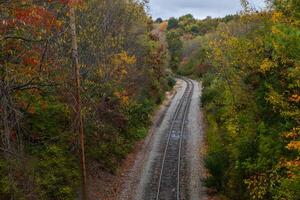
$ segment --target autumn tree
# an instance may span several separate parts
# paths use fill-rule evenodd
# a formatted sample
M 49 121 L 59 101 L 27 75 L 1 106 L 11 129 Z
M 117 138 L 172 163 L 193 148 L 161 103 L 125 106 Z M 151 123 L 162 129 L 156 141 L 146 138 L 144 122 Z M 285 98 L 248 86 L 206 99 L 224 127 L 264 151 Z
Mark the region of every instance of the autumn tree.
M 206 161 L 206 165 L 212 175 L 207 180 L 207 184 L 217 188 L 232 199 L 297 199 L 299 195 L 299 154 L 298 147 L 299 107 L 297 103 L 298 87 L 298 47 L 296 47 L 299 42 L 294 34 L 298 35 L 297 16 L 297 3 L 293 1 L 276 1 L 272 4 L 273 9 L 261 12 L 257 12 L 245 2 L 245 13 L 238 18 L 225 24 L 221 22 L 216 32 L 207 37 L 209 46 L 206 52 L 214 67 L 205 75 L 203 101 L 209 124 L 208 135 L 209 151 Z
M 0 199 L 66 199 L 78 199 L 80 184 L 79 151 L 84 142 L 78 140 L 78 128 L 86 132 L 87 174 L 91 172 L 91 168 L 97 164 L 104 170 L 115 172 L 122 160 L 132 149 L 134 142 L 145 136 L 150 122 L 149 116 L 156 104 L 160 102 L 165 90 L 169 89 L 166 70 L 166 51 L 161 46 L 160 41 L 151 35 L 152 23 L 145 11 L 146 1 L 78 1 L 52 0 L 47 2 L 31 1 L 5 1 L 0 3 L 1 16 L 0 41 L 0 111 L 0 142 Z M 84 119 L 84 126 L 80 118 Z

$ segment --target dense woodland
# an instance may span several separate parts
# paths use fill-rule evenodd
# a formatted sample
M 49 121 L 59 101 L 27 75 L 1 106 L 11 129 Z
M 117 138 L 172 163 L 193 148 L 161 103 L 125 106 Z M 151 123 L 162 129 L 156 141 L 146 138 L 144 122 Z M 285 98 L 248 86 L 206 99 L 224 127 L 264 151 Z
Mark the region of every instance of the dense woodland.
M 254 10 L 246 0 L 242 0 L 243 12 L 221 18 L 196 19 L 190 14 L 178 18 L 152 20 L 147 13 L 147 1 L 141 0 L 66 0 L 28 1 L 0 0 L 0 191 L 0 200 L 73 200 L 84 194 L 85 173 L 90 174 L 95 167 L 115 174 L 123 160 L 131 151 L 135 142 L 145 137 L 151 124 L 150 117 L 155 108 L 162 102 L 165 92 L 173 87 L 174 79 L 170 69 L 179 74 L 201 80 L 203 84 L 202 106 L 205 114 L 207 149 L 205 165 L 209 173 L 205 185 L 228 199 L 296 200 L 300 198 L 300 0 L 268 0 L 266 10 Z
M 247 1 L 242 1 L 245 11 L 237 15 L 217 19 L 213 19 L 209 17 L 204 20 L 197 20 L 191 15 L 170 19 L 167 33 L 171 58 L 171 66 L 181 74 L 201 78 L 203 82 L 203 88 L 202 105 L 204 109 L 207 126 L 207 138 L 208 148 L 205 163 L 210 175 L 205 182 L 208 187 L 214 188 L 229 199 L 259 199 L 296 200 L 300 199 L 300 73 L 300 0 L 275 0 L 267 1 L 268 7 L 264 10 L 258 11 L 251 7 Z
M 95 165 L 112 173 L 116 171 L 122 160 L 132 149 L 134 143 L 145 136 L 150 122 L 149 117 L 152 111 L 164 98 L 164 92 L 172 87 L 174 81 L 166 67 L 167 52 L 157 36 L 151 33 L 153 23 L 146 11 L 146 2 L 130 0 L 91 0 L 87 1 L 61 0 L 35 1 L 36 0 L 18 1 L 5 0 L 0 2 L 0 136 L 0 200 L 7 200 L 42 200 L 75 200 L 81 192 L 82 168 L 80 164 L 80 155 L 83 151 L 79 138 L 79 133 L 85 134 L 85 161 L 87 174 L 89 174 L 91 166 Z M 82 125 L 83 132 L 80 131 Z

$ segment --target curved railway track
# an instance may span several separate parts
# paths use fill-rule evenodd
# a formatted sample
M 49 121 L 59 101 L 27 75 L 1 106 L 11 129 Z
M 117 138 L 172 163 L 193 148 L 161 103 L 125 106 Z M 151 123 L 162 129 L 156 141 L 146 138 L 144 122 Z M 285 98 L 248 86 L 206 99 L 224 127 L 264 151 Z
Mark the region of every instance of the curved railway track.
M 182 146 L 184 135 L 186 122 L 188 113 L 194 88 L 194 85 L 192 81 L 188 79 L 182 79 L 187 85 L 184 92 L 182 97 L 179 102 L 174 113 L 170 127 L 168 131 L 167 141 L 165 145 L 159 175 L 157 186 L 156 196 L 155 200 L 179 200 L 182 198 L 181 195 L 180 184 L 181 186 L 181 174 L 182 150 Z

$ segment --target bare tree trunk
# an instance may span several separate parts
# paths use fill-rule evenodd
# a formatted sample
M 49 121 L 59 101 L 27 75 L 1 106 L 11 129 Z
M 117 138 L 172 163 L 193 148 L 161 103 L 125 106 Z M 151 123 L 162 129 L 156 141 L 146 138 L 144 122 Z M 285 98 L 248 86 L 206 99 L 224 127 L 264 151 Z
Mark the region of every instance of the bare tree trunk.
M 0 141 L 2 141 L 3 148 L 1 147 L 0 149 L 3 153 L 4 158 L 7 162 L 8 166 L 7 167 L 7 177 L 10 183 L 14 181 L 14 170 L 12 165 L 11 164 L 12 160 L 16 159 L 20 159 L 20 155 L 19 155 L 17 150 L 20 150 L 20 148 L 17 148 L 17 134 L 16 132 L 14 136 L 12 131 L 17 131 L 17 128 L 18 120 L 15 116 L 16 112 L 14 109 L 11 97 L 7 90 L 8 86 L 4 84 L 4 81 L 0 81 L 0 112 L 1 110 L 0 117 L 0 137 L 1 135 Z M 10 193 L 11 191 L 10 200 L 14 200 L 15 199 L 14 194 L 11 190 Z
M 78 59 L 78 47 L 77 43 L 76 24 L 76 20 L 75 9 L 73 5 L 71 5 L 70 8 L 70 24 L 72 39 L 72 51 L 73 65 L 75 73 L 76 96 L 76 114 L 78 125 L 77 127 L 80 141 L 80 152 L 82 176 L 82 198 L 83 200 L 87 200 L 88 195 L 87 192 L 87 184 L 85 160 L 85 150 L 84 137 L 83 122 L 81 110 L 81 104 L 80 83 L 80 67 Z
M 3 106 L 3 125 L 4 137 L 5 147 L 7 151 L 11 152 L 12 150 L 10 135 L 11 135 L 11 130 L 9 124 L 9 115 L 7 107 L 8 102 L 6 101 L 5 97 L 3 97 L 3 101 L 1 102 Z

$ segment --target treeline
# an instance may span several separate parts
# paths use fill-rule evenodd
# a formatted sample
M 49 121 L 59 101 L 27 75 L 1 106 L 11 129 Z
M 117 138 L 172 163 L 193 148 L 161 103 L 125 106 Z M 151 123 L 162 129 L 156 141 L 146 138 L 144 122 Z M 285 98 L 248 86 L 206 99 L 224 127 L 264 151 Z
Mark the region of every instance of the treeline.
M 196 19 L 191 14 L 187 14 L 178 18 L 171 17 L 167 22 L 166 31 L 166 36 L 168 44 L 169 49 L 169 53 L 170 67 L 175 71 L 181 75 L 188 76 L 201 76 L 205 71 L 208 67 L 208 63 L 204 63 L 203 57 L 205 57 L 204 52 L 199 50 L 206 45 L 201 45 L 202 37 L 209 33 L 216 31 L 218 26 L 223 23 L 227 23 L 232 20 L 239 19 L 240 15 L 228 15 L 223 18 L 216 18 L 208 17 L 202 20 Z M 165 22 L 158 18 L 155 23 L 159 23 L 163 26 Z
M 227 22 L 220 22 L 214 30 L 196 38 L 198 45 L 194 54 L 198 55 L 189 68 L 188 74 L 202 77 L 204 87 L 203 91 L 202 104 L 204 108 L 208 125 L 207 132 L 208 152 L 205 160 L 205 164 L 210 174 L 206 181 L 206 186 L 215 188 L 230 199 L 261 199 L 296 200 L 300 199 L 300 92 L 300 47 L 300 2 L 295 0 L 277 0 L 268 2 L 268 8 L 263 11 L 257 11 L 249 6 L 248 1 L 242 1 L 245 8 L 244 12 L 237 17 Z M 200 73 L 196 71 L 201 66 L 206 66 L 205 70 Z
M 27 199 L 72 200 L 77 198 L 80 184 L 80 169 L 78 124 L 76 95 L 79 88 L 80 93 L 86 148 L 86 161 L 88 174 L 91 165 L 98 163 L 102 169 L 115 172 L 122 160 L 132 149 L 134 142 L 145 136 L 150 122 L 149 116 L 156 105 L 162 101 L 164 92 L 170 88 L 174 82 L 166 69 L 166 49 L 161 45 L 157 36 L 152 34 L 152 22 L 145 11 L 146 2 L 130 0 L 96 0 L 82 1 L 60 0 L 38 1 L 0 1 L 0 153 L 0 199 Z M 76 9 L 76 25 L 78 52 L 74 52 L 74 44 L 71 39 L 75 37 L 71 33 L 70 8 Z M 76 89 L 73 61 L 74 56 L 79 58 L 81 87 Z

